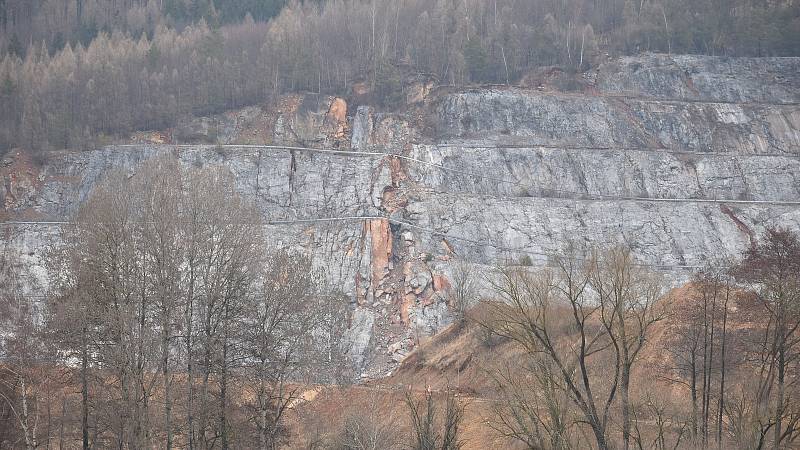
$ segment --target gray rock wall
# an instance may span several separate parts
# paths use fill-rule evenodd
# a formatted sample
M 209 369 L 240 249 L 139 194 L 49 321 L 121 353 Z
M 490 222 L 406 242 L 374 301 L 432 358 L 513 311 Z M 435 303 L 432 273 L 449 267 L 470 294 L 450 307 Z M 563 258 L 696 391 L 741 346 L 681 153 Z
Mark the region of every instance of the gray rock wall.
M 694 100 L 718 102 L 733 102 L 779 104 L 795 104 L 800 102 L 800 58 L 742 58 L 649 54 L 635 57 L 624 57 L 604 64 L 596 72 L 596 88 L 605 93 L 664 99 Z
M 430 94 L 401 114 L 381 113 L 365 106 L 349 112 L 348 123 L 335 122 L 336 140 L 324 134 L 323 118 L 330 117 L 334 99 L 299 106 L 306 114 L 293 116 L 292 129 L 311 129 L 320 142 L 341 142 L 341 132 L 349 132 L 350 146 L 342 153 L 237 146 L 159 146 L 147 144 L 54 154 L 44 168 L 26 167 L 18 161 L 5 161 L 0 197 L 5 200 L 1 218 L 36 221 L 68 218 L 96 182 L 112 169 L 134 172 L 142 159 L 172 151 L 187 165 L 222 164 L 235 174 L 239 191 L 256 202 L 268 222 L 266 250 L 289 247 L 308 252 L 332 284 L 348 292 L 354 315 L 347 338 L 364 377 L 384 374 L 413 347 L 416 334 L 436 332 L 452 320 L 446 300 L 455 260 L 483 269 L 506 263 L 547 265 L 569 240 L 594 246 L 628 244 L 640 262 L 664 273 L 677 284 L 701 266 L 737 256 L 767 226 L 784 226 L 800 231 L 800 58 L 744 59 L 649 55 L 611 61 L 586 77 L 592 81 L 582 94 L 496 88 Z M 3 243 L 34 271 L 33 278 L 47 280 L 43 267 L 47 245 L 59 241 L 52 225 L 4 226 Z M 335 99 L 339 116 L 347 106 Z

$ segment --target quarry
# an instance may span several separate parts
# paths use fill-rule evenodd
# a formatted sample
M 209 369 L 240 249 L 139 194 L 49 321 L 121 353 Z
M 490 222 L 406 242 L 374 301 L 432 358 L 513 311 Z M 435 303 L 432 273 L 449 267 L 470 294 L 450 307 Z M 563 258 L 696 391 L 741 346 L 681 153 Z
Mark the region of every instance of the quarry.
M 47 250 L 60 242 L 60 230 L 95 185 L 112 169 L 134 176 L 140 163 L 156 155 L 173 154 L 186 166 L 225 166 L 235 177 L 237 190 L 263 213 L 267 251 L 288 248 L 308 255 L 327 281 L 343 290 L 349 303 L 348 349 L 362 379 L 378 378 L 391 372 L 414 347 L 416 334 L 433 335 L 454 320 L 447 298 L 455 265 L 465 263 L 485 272 L 499 265 L 547 267 L 569 242 L 598 247 L 627 244 L 639 262 L 661 273 L 676 287 L 700 269 L 737 258 L 768 225 L 800 231 L 800 58 L 736 58 L 649 54 L 611 59 L 580 77 L 574 89 L 564 90 L 545 76 L 528 87 L 488 86 L 458 89 L 423 80 L 406 87 L 406 105 L 390 112 L 341 98 L 310 93 L 286 95 L 277 105 L 257 106 L 187 121 L 174 129 L 132 135 L 129 140 L 98 148 L 50 152 L 36 162 L 24 152 L 11 152 L 1 162 L 0 246 L 29 269 L 28 294 L 44 295 L 48 289 Z

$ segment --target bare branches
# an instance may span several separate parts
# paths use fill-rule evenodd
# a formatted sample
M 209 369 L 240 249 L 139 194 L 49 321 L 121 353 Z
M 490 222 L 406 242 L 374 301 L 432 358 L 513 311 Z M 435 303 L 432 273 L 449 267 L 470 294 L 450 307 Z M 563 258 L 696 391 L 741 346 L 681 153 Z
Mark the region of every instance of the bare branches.
M 425 392 L 423 402 L 418 402 L 412 392 L 407 392 L 405 401 L 411 415 L 412 448 L 416 450 L 457 450 L 463 447 L 459 431 L 463 421 L 466 406 L 458 400 L 454 391 L 448 389 L 445 393 L 444 418 L 437 420 L 437 409 L 434 398 L 434 394 L 429 390 Z
M 768 229 L 760 241 L 747 251 L 745 258 L 735 271 L 738 279 L 754 287 L 759 299 L 770 318 L 764 332 L 760 352 L 758 412 L 762 415 L 767 413 L 766 409 L 772 409 L 772 418 L 768 422 L 773 429 L 772 445 L 779 449 L 800 433 L 793 415 L 787 401 L 797 389 L 796 378 L 790 375 L 791 368 L 797 362 L 800 339 L 797 332 L 800 327 L 800 241 L 795 233 L 785 229 Z
M 337 443 L 343 448 L 349 450 L 376 450 L 396 448 L 401 443 L 400 432 L 397 419 L 392 412 L 387 412 L 381 401 L 385 400 L 382 394 L 374 393 L 370 395 L 366 405 L 359 405 L 357 410 L 350 411 L 344 421 Z
M 489 325 L 493 331 L 522 345 L 537 369 L 527 368 L 529 372 L 540 372 L 535 377 L 539 392 L 548 392 L 550 414 L 545 419 L 522 402 L 509 409 L 510 418 L 502 422 L 508 436 L 524 436 L 525 442 L 542 441 L 540 429 L 561 431 L 555 433 L 548 431 L 551 444 L 556 441 L 560 447 L 566 440 L 561 435 L 565 430 L 561 409 L 552 399 L 556 397 L 554 389 L 566 396 L 582 413 L 582 421 L 591 427 L 597 447 L 608 448 L 608 425 L 613 404 L 620 398 L 623 414 L 623 438 L 626 443 L 630 441 L 631 416 L 629 394 L 632 369 L 646 343 L 653 325 L 664 317 L 657 302 L 663 291 L 658 278 L 635 265 L 628 249 L 616 248 L 604 253 L 589 252 L 587 257 L 578 257 L 578 250 L 570 246 L 565 256 L 556 261 L 556 269 L 546 269 L 537 273 L 509 268 L 500 268 L 493 286 L 503 302 L 494 306 L 494 323 Z M 611 361 L 610 376 L 604 374 L 606 361 Z M 511 384 L 512 388 L 523 389 L 521 385 Z M 532 424 L 522 425 L 523 418 Z
M 338 340 L 332 342 L 329 334 L 322 332 L 324 323 L 331 326 L 334 322 L 345 320 L 335 310 L 324 308 L 327 297 L 322 291 L 322 285 L 309 260 L 301 255 L 280 252 L 267 261 L 262 277 L 263 287 L 253 298 L 248 311 L 252 320 L 244 320 L 242 337 L 245 351 L 246 362 L 244 367 L 249 379 L 244 384 L 255 400 L 248 403 L 253 411 L 261 448 L 272 448 L 277 444 L 284 416 L 288 406 L 298 395 L 297 388 L 290 387 L 289 382 L 299 380 L 320 362 L 314 355 L 321 352 L 339 358 Z M 326 352 L 322 351 L 329 346 L 335 347 Z
M 500 368 L 493 372 L 494 381 L 504 401 L 494 406 L 495 419 L 488 424 L 502 436 L 523 442 L 530 448 L 567 449 L 571 447 L 574 419 L 570 401 L 565 394 L 563 386 L 548 360 L 542 356 L 533 360 L 527 369 L 529 376 L 518 376 L 515 369 L 507 366 Z
M 451 287 L 448 294 L 448 303 L 455 316 L 457 321 L 463 322 L 466 317 L 466 313 L 478 300 L 477 287 L 477 275 L 473 267 L 464 261 L 457 261 L 454 265 L 453 273 L 451 281 Z

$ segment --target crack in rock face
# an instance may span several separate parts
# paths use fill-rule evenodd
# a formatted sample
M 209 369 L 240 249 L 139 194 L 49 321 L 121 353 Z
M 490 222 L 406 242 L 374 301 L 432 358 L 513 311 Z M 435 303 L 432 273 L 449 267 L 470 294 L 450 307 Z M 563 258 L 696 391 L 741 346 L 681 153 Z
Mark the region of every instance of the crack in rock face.
M 362 377 L 378 377 L 392 370 L 423 336 L 439 331 L 454 319 L 448 303 L 457 264 L 467 264 L 479 272 L 500 264 L 545 266 L 571 241 L 590 246 L 631 245 L 636 259 L 661 271 L 675 284 L 687 280 L 694 268 L 718 259 L 735 258 L 769 225 L 800 229 L 800 58 L 730 58 L 648 55 L 615 59 L 592 72 L 587 91 L 566 93 L 514 88 L 491 88 L 440 92 L 430 83 L 408 87 L 408 104 L 402 113 L 381 112 L 372 107 L 349 105 L 345 99 L 309 94 L 288 95 L 273 110 L 254 107 L 197 121 L 184 127 L 183 136 L 199 143 L 178 147 L 159 144 L 175 138 L 160 132 L 131 146 L 112 146 L 90 151 L 53 153 L 41 167 L 24 154 L 9 154 L 0 165 L 1 219 L 20 221 L 66 220 L 111 168 L 134 174 L 141 162 L 156 155 L 176 154 L 184 166 L 223 165 L 235 176 L 238 192 L 255 202 L 266 222 L 326 218 L 324 222 L 283 222 L 266 225 L 266 252 L 287 248 L 313 255 L 313 265 L 325 274 L 326 281 L 349 296 L 350 326 L 345 336 L 349 355 Z M 0 237 L 0 245 L 31 271 L 26 290 L 39 293 L 47 289 L 46 250 L 60 241 L 57 227 L 41 224 L 10 226 Z M 236 144 L 267 144 L 334 149 L 341 153 L 250 147 Z

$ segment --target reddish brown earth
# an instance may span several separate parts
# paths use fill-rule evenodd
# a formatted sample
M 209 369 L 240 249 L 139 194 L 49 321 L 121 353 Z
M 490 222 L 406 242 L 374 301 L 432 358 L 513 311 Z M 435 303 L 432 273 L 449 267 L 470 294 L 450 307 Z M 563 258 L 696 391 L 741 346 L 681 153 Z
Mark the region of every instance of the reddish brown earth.
M 299 449 L 312 434 L 316 439 L 334 439 L 348 416 L 369 416 L 375 411 L 374 417 L 389 421 L 404 439 L 408 437 L 408 409 L 405 403 L 406 394 L 411 391 L 416 398 L 421 398 L 426 389 L 436 393 L 435 397 L 442 403 L 446 389 L 453 389 L 466 407 L 463 435 L 466 449 L 515 448 L 515 444 L 498 436 L 490 424 L 499 401 L 493 374 L 498 367 L 512 366 L 527 357 L 517 344 L 496 336 L 490 337 L 479 323 L 486 320 L 490 307 L 482 303 L 470 311 L 469 318 L 464 325 L 453 325 L 419 345 L 389 377 L 372 381 L 364 385 L 347 387 L 317 387 L 309 399 L 296 405 L 292 428 L 297 439 L 290 447 Z M 684 333 L 687 308 L 700 299 L 696 287 L 691 284 L 670 291 L 661 301 L 666 308 L 665 318 L 655 325 L 635 369 L 631 397 L 653 395 L 672 404 L 673 408 L 688 408 L 688 389 L 684 386 L 669 382 L 675 362 L 668 348 Z M 735 354 L 743 352 L 748 339 L 763 330 L 763 309 L 751 295 L 734 292 L 729 303 L 729 353 Z M 729 371 L 729 391 L 733 392 L 750 369 L 741 362 Z M 652 427 L 653 419 L 642 420 L 644 428 Z

